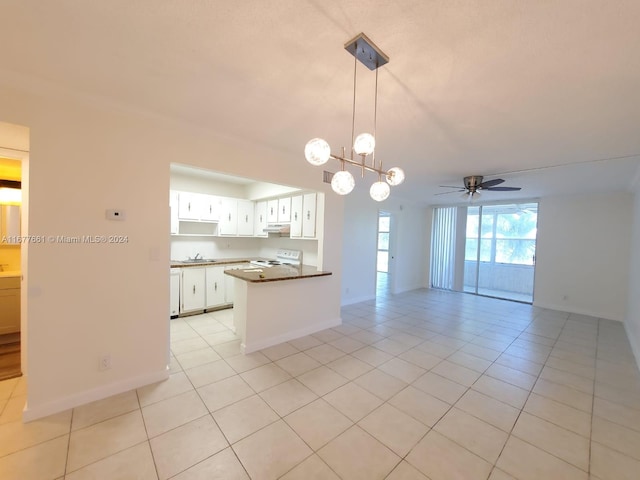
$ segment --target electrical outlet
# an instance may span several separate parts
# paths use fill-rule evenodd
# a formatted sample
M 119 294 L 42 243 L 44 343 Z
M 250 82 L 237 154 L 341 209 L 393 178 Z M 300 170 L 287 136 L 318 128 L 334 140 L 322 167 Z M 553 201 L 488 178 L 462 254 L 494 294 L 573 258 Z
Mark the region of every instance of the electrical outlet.
M 111 355 L 109 354 L 108 354 L 101 356 L 99 366 L 99 370 L 103 371 L 106 370 L 111 369 L 112 366 Z

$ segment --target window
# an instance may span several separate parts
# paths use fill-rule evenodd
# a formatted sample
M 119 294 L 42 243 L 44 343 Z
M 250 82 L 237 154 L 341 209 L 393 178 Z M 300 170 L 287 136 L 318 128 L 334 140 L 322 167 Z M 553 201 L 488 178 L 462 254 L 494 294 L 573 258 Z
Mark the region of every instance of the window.
M 524 265 L 535 265 L 535 249 L 537 229 L 537 204 L 519 205 L 483 206 L 481 224 L 480 226 L 480 207 L 469 207 L 467 216 L 465 261 L 475 261 L 478 257 L 478 237 L 480 237 L 480 249 L 479 262 Z M 480 227 L 481 234 L 477 235 Z
M 389 244 L 390 220 L 390 214 L 381 211 L 379 215 L 377 253 L 377 272 L 388 272 Z

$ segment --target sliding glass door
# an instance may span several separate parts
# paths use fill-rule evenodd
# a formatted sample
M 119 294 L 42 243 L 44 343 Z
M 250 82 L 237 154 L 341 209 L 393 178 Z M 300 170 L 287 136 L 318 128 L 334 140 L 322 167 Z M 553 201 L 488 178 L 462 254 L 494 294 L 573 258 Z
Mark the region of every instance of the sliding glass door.
M 468 207 L 467 214 L 463 290 L 469 292 L 494 297 L 527 302 L 533 302 L 534 278 L 538 203 L 492 205 Z
M 532 303 L 533 299 L 538 203 L 448 207 L 438 207 L 434 209 L 431 251 L 430 286 L 436 288 L 463 291 L 475 294 Z

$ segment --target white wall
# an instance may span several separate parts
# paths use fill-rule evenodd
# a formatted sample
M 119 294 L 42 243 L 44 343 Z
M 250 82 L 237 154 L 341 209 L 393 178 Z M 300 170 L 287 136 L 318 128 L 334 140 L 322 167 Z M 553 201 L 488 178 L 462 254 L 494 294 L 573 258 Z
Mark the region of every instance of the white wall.
M 631 245 L 632 245 L 629 263 L 629 279 L 628 302 L 627 312 L 625 320 L 625 328 L 637 362 L 640 369 L 640 181 L 636 175 L 635 190 L 631 223 L 632 229 Z M 638 172 L 640 175 L 640 166 Z
M 78 235 L 119 234 L 128 236 L 128 243 L 113 245 L 43 243 L 30 246 L 25 278 L 29 321 L 25 336 L 28 349 L 28 391 L 26 419 L 35 418 L 145 384 L 166 377 L 169 336 L 168 319 L 169 285 L 167 271 L 170 257 L 169 216 L 170 163 L 182 158 L 199 167 L 276 183 L 293 184 L 313 190 L 326 191 L 315 169 L 309 167 L 300 155 L 274 151 L 258 146 L 218 139 L 209 131 L 135 112 L 94 99 L 78 96 L 26 78 L 0 74 L 1 121 L 28 126 L 31 134 L 28 202 L 30 235 Z M 326 195 L 326 208 L 332 213 L 325 221 L 325 242 L 319 242 L 325 269 L 335 273 L 320 293 L 332 318 L 339 318 L 343 211 L 342 198 Z M 127 221 L 113 222 L 105 220 L 106 208 L 125 209 Z M 98 371 L 99 357 L 111 353 L 113 367 L 106 371 Z
M 377 232 L 378 214 L 381 209 L 392 214 L 391 253 L 394 257 L 390 262 L 391 291 L 395 293 L 426 287 L 428 282 L 431 217 L 431 209 L 413 204 L 395 197 L 393 187 L 389 199 L 379 203 L 369 198 L 367 181 L 360 185 L 345 199 L 342 294 L 342 304 L 346 305 L 375 298 L 376 282 Z
M 540 201 L 539 212 L 534 301 L 535 306 L 583 314 L 614 320 L 624 320 L 626 311 L 628 294 L 629 257 L 631 249 L 631 234 L 632 196 L 625 192 L 546 198 Z

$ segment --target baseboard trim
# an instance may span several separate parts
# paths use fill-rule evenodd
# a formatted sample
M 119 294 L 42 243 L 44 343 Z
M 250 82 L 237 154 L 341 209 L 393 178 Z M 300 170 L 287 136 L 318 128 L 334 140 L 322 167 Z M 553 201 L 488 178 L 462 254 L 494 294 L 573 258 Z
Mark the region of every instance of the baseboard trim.
M 592 317 L 615 321 L 623 322 L 623 319 L 619 318 L 616 318 L 610 314 L 601 312 L 596 312 L 584 309 L 576 308 L 566 305 L 562 305 L 540 302 L 536 302 L 534 298 L 533 306 L 535 307 L 564 312 L 590 316 Z
M 338 318 L 325 321 L 296 330 L 264 339 L 256 342 L 248 343 L 241 343 L 241 349 L 242 353 L 247 354 L 251 353 L 276 345 L 308 335 L 330 328 L 338 326 L 342 324 L 342 318 Z
M 169 377 L 169 372 L 167 368 L 160 371 L 146 374 L 116 382 L 44 403 L 35 407 L 31 407 L 27 404 L 23 412 L 23 421 L 28 422 L 57 413 L 82 405 L 99 400 L 153 383 L 165 380 Z
M 342 299 L 341 302 L 341 306 L 346 306 L 354 304 L 372 300 L 375 300 L 376 296 L 374 294 L 373 296 L 369 295 L 362 295 L 364 296 L 350 298 L 348 299 Z

